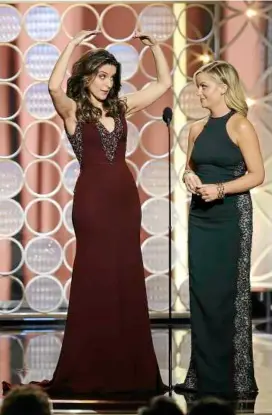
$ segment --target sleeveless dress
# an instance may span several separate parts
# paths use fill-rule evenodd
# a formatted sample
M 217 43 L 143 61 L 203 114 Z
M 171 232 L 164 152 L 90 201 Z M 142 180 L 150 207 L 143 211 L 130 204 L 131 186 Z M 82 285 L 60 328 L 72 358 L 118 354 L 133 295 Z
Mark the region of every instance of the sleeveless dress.
M 252 344 L 251 296 L 250 285 L 250 269 L 252 234 L 252 204 L 250 191 L 238 194 L 226 195 L 224 199 L 206 203 L 199 195 L 193 195 L 190 205 L 188 235 L 190 303 L 191 321 L 191 359 L 184 385 L 185 389 L 205 394 L 228 396 L 245 396 L 258 393 L 254 375 Z M 227 132 L 226 124 L 235 111 L 231 111 L 218 119 L 210 117 L 202 131 L 196 139 L 191 157 L 196 173 L 205 185 L 234 180 L 246 174 L 246 165 L 239 147 L 232 141 Z
M 35 383 L 43 387 L 51 397 L 61 397 L 116 398 L 125 399 L 137 397 L 152 396 L 165 391 L 161 378 L 152 342 L 140 242 L 141 208 L 137 187 L 125 160 L 127 125 L 125 117 L 121 115 L 115 119 L 115 129 L 110 133 L 102 123 L 77 123 L 74 135 L 66 133 L 80 164 L 80 173 L 75 187 L 72 217 L 77 243 L 70 292 L 70 298 L 66 324 L 61 352 L 53 379 Z M 12 386 L 3 382 L 4 394 Z

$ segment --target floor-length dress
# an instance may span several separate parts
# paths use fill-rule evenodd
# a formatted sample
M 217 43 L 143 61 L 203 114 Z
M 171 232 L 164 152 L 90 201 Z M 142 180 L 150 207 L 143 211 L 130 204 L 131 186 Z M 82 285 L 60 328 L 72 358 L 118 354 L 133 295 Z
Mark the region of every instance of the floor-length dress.
M 250 267 L 252 236 L 252 203 L 249 191 L 240 194 L 226 195 L 225 199 L 212 202 L 204 202 L 200 196 L 193 195 L 190 207 L 188 237 L 191 328 L 191 359 L 184 385 L 185 389 L 196 391 L 200 393 L 227 396 L 241 396 L 258 392 L 254 376 L 252 345 L 251 299 L 250 284 Z M 196 139 L 191 157 L 196 173 L 204 184 L 210 184 L 231 181 L 246 174 L 246 165 L 239 147 L 232 141 L 227 132 L 227 122 L 235 111 L 231 111 L 222 117 L 210 117 L 203 130 Z
M 153 346 L 150 328 L 140 243 L 141 208 L 136 184 L 125 160 L 127 125 L 124 115 L 115 119 L 115 129 L 110 133 L 102 123 L 77 123 L 75 133 L 71 135 L 67 134 L 81 167 L 80 174 L 75 187 L 72 218 L 77 242 L 70 293 L 70 299 L 62 347 L 58 363 L 52 380 L 39 382 L 51 397 L 74 397 L 79 396 L 111 398 L 123 398 L 152 395 L 160 393 L 164 390 Z M 4 382 L 4 391 L 11 387 Z

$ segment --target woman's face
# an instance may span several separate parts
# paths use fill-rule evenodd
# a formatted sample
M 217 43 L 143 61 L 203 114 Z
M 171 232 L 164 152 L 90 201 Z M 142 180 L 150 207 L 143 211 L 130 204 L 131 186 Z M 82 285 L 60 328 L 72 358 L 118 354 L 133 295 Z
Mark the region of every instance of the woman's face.
M 213 109 L 224 102 L 224 94 L 226 91 L 226 85 L 222 83 L 218 83 L 212 76 L 207 73 L 203 72 L 204 73 L 199 73 L 196 77 L 197 91 L 198 89 L 197 95 L 199 96 L 201 104 L 203 108 Z
M 116 73 L 116 68 L 114 65 L 106 64 L 99 68 L 97 73 L 93 79 L 90 82 L 88 86 L 90 95 L 94 98 L 99 101 L 103 101 L 107 98 L 108 94 L 114 83 L 114 76 Z

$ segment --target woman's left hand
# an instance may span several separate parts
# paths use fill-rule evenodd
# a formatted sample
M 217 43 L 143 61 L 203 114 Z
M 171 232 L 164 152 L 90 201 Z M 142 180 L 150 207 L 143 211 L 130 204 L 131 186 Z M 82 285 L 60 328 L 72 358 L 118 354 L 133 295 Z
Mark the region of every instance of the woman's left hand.
M 215 200 L 218 199 L 218 189 L 217 185 L 213 184 L 203 184 L 205 185 L 197 186 L 196 189 L 196 193 L 201 196 L 202 199 L 206 202 L 210 202 Z
M 135 38 L 139 38 L 142 42 L 144 45 L 149 46 L 153 46 L 157 44 L 157 43 L 154 37 L 148 34 L 141 32 L 137 30 L 134 33 L 133 37 Z

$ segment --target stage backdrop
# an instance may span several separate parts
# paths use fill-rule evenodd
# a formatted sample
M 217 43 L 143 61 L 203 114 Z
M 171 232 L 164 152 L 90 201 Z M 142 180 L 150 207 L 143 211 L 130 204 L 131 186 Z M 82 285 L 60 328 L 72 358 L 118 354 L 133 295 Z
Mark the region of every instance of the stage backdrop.
M 163 108 L 168 105 L 173 109 L 174 117 L 171 129 L 172 181 L 172 270 L 173 274 L 172 293 L 172 305 L 175 312 L 188 311 L 187 218 L 190 198 L 181 180 L 185 159 L 188 128 L 191 123 L 207 114 L 200 106 L 192 80 L 193 72 L 202 64 L 217 58 L 227 59 L 237 67 L 245 87 L 250 107 L 249 117 L 257 129 L 265 162 L 266 178 L 264 184 L 252 192 L 254 207 L 254 237 L 252 261 L 252 285 L 254 289 L 268 290 L 272 287 L 271 154 L 271 91 L 272 31 L 270 2 L 206 2 L 202 4 L 187 2 L 94 2 L 88 3 L 51 1 L 50 4 L 33 2 L 0 4 L 0 225 L 0 312 L 12 316 L 16 313 L 43 313 L 65 311 L 69 300 L 69 288 L 76 244 L 71 219 L 74 186 L 79 172 L 79 166 L 63 130 L 63 126 L 53 107 L 47 88 L 48 79 L 61 50 L 79 30 L 100 28 L 103 33 L 92 42 L 78 47 L 70 62 L 64 84 L 65 89 L 72 64 L 82 53 L 90 48 L 104 47 L 113 53 L 122 64 L 122 93 L 132 92 L 154 81 L 155 71 L 150 51 L 132 37 L 135 28 L 153 34 L 161 44 L 171 68 L 173 79 L 173 88 L 155 104 L 128 120 L 127 162 L 137 183 L 142 204 L 142 249 L 150 311 L 168 313 L 168 197 L 167 130 L 161 119 Z M 90 270 L 92 258 L 92 247 L 90 247 Z

